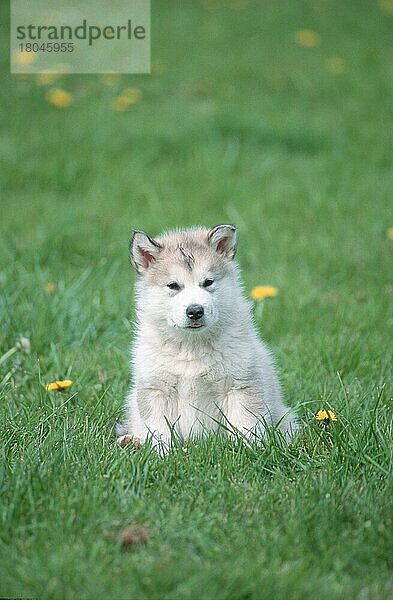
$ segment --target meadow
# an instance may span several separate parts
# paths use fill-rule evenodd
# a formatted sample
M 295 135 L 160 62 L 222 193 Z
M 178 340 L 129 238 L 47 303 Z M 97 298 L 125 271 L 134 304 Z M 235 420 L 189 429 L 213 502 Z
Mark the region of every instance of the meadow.
M 52 598 L 241 599 L 375 599 L 393 598 L 392 256 L 393 4 L 391 0 L 347 2 L 336 0 L 210 0 L 183 2 L 152 2 L 152 75 L 29 77 L 9 75 L 7 27 L 1 31 L 0 240 L 0 596 Z M 260 446 L 213 437 L 177 446 L 164 460 L 146 446 L 136 452 L 116 446 L 111 426 L 120 417 L 129 379 L 129 346 L 134 332 L 133 275 L 128 260 L 128 242 L 133 227 L 155 234 L 166 228 L 199 224 L 210 226 L 224 222 L 236 223 L 239 229 L 238 257 L 247 293 L 258 284 L 278 287 L 278 296 L 256 306 L 258 329 L 275 354 L 288 405 L 297 407 L 303 428 L 290 446 L 272 430 Z M 134 524 L 143 527 L 144 540 L 125 541 L 121 531 Z M 74 384 L 63 392 L 47 392 L 46 383 L 69 378 Z M 333 410 L 338 421 L 320 422 L 314 417 L 320 409 Z M 8 2 L 0 2 L 1 22 L 8 23 Z

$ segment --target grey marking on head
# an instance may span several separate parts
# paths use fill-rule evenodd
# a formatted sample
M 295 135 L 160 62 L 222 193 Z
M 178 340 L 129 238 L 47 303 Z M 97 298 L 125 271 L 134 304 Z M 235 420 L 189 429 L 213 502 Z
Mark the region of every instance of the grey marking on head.
M 179 245 L 178 248 L 180 252 L 183 257 L 187 267 L 188 267 L 191 271 L 195 263 L 195 258 L 192 253 L 185 249 L 183 246 Z

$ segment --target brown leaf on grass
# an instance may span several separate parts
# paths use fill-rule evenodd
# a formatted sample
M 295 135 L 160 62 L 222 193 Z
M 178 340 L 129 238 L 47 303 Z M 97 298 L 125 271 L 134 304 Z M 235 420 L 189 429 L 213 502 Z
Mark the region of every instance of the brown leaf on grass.
M 149 528 L 145 525 L 141 524 L 133 524 L 120 531 L 116 535 L 116 537 L 121 543 L 123 550 L 128 550 L 132 549 L 136 546 L 143 544 L 147 544 L 151 537 L 151 533 Z

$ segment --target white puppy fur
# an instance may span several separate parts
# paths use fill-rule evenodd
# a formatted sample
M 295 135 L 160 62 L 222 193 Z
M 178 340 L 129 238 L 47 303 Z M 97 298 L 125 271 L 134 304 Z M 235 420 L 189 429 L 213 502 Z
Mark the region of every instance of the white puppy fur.
M 140 231 L 135 231 L 130 244 L 130 259 L 138 274 L 136 293 L 137 331 L 132 350 L 133 383 L 126 400 L 126 422 L 118 428 L 118 441 L 122 446 L 129 441 L 139 444 L 149 438 L 165 452 L 170 446 L 171 435 L 175 434 L 182 439 L 199 436 L 210 431 L 239 432 L 249 437 L 263 433 L 266 423 L 278 423 L 283 433 L 290 435 L 297 431 L 296 417 L 283 403 L 279 384 L 270 352 L 258 337 L 251 314 L 251 303 L 245 298 L 234 258 L 236 247 L 236 227 L 229 225 L 220 225 L 212 229 L 197 228 L 168 232 L 155 239 Z

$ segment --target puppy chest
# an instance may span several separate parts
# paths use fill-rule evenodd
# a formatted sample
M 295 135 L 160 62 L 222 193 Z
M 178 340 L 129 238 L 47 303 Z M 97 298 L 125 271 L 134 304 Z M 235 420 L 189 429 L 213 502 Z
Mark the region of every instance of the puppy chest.
M 227 377 L 214 377 L 213 374 L 207 374 L 195 376 L 168 376 L 167 372 L 161 381 L 165 398 L 165 416 L 173 422 L 179 420 L 179 424 L 181 428 L 190 426 L 194 420 L 205 422 L 212 418 L 218 419 L 224 407 L 227 395 L 233 384 L 231 378 Z
M 224 400 L 231 386 L 229 378 L 213 378 L 207 374 L 205 376 L 187 377 L 179 377 L 177 389 L 179 415 L 183 412 L 191 410 L 191 411 L 212 413 L 216 414 L 223 406 Z

